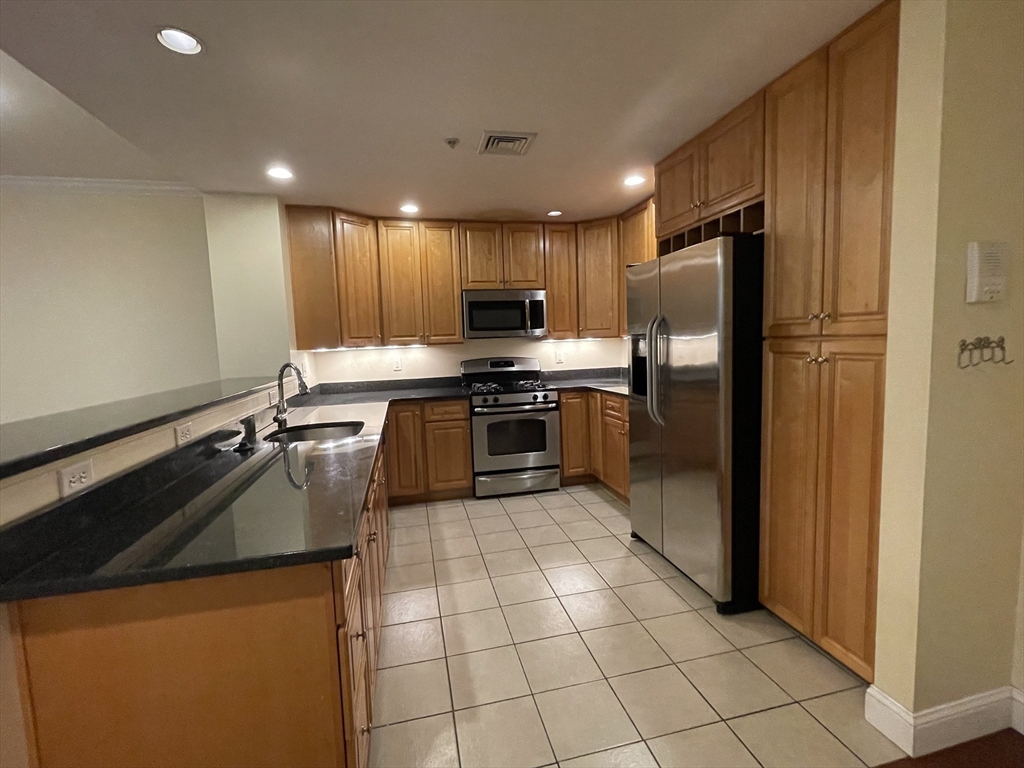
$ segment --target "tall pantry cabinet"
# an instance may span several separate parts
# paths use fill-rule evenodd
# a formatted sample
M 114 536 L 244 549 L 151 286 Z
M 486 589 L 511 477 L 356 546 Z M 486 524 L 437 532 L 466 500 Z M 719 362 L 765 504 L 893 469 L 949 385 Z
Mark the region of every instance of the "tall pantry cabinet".
M 870 682 L 873 678 L 878 534 L 896 74 L 898 47 L 898 4 L 889 1 L 767 87 L 765 101 L 766 260 L 760 600 L 767 607 Z

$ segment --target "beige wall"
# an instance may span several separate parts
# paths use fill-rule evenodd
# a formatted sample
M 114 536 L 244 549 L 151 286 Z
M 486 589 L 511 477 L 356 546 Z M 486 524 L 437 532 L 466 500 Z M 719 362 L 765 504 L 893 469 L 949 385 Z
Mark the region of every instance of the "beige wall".
M 281 364 L 288 361 L 290 344 L 290 311 L 286 292 L 284 242 L 286 236 L 277 197 L 233 194 L 208 194 L 203 196 L 205 212 L 217 340 L 220 353 L 220 373 L 224 377 L 275 375 Z
M 465 359 L 494 356 L 525 356 L 538 358 L 544 371 L 553 371 L 592 368 L 621 367 L 626 366 L 627 344 L 623 339 L 545 342 L 536 340 L 490 339 L 469 340 L 461 344 L 312 353 L 315 358 L 315 375 L 320 382 L 336 382 L 450 376 L 459 376 L 459 363 Z M 402 359 L 402 371 L 393 371 L 395 359 Z M 556 361 L 560 354 L 562 362 Z
M 890 302 L 889 365 L 880 555 L 877 686 L 914 712 L 1010 684 L 1020 580 L 1022 522 L 1024 518 L 1024 269 L 1024 140 L 1024 5 L 1014 0 L 980 3 L 956 0 L 902 3 L 901 68 Z M 1010 241 L 1013 255 L 1007 299 L 996 304 L 968 305 L 964 300 L 966 247 L 970 240 Z M 957 369 L 959 339 L 1003 335 L 1015 365 Z M 941 143 L 936 142 L 935 114 L 941 108 Z
M 0 183 L 0 422 L 7 422 L 219 379 L 203 202 L 197 195 L 142 194 L 130 186 L 106 185 L 99 191 L 5 180 Z

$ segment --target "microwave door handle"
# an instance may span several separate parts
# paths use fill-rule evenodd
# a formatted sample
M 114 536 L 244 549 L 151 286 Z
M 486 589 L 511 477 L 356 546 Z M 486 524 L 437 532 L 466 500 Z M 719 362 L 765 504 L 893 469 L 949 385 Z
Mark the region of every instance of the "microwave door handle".
M 524 299 L 525 326 L 525 330 L 528 335 L 531 330 L 530 305 L 530 299 Z

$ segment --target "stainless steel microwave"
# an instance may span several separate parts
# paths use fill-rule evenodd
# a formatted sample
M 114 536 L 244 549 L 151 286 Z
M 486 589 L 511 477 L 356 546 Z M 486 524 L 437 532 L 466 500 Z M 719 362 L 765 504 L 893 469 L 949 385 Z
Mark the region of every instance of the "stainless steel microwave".
M 546 304 L 546 290 L 464 290 L 463 295 L 464 338 L 539 337 L 547 334 Z

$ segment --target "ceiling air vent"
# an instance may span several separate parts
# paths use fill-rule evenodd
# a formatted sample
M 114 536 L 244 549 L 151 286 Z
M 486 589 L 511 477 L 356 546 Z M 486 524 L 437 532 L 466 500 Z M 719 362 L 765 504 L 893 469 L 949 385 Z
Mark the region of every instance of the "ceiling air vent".
M 502 155 L 525 155 L 536 137 L 536 133 L 511 132 L 507 131 L 485 131 L 482 136 L 478 150 L 478 154 Z

